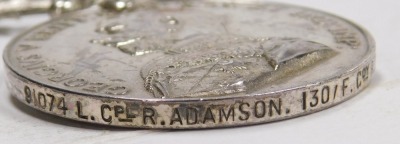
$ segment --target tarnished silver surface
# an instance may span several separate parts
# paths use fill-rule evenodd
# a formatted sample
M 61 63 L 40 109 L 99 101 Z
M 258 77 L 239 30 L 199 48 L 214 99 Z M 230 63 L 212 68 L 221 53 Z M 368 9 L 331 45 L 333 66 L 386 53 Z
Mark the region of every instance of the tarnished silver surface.
M 277 3 L 204 1 L 152 1 L 136 1 L 127 5 L 114 5 L 117 7 L 95 6 L 88 9 L 64 15 L 34 28 L 17 38 L 9 45 L 4 53 L 4 60 L 8 67 L 9 87 L 17 98 L 32 107 L 54 115 L 87 122 L 125 127 L 146 128 L 161 128 L 176 129 L 225 127 L 263 123 L 296 117 L 328 108 L 354 96 L 367 86 L 374 70 L 375 50 L 374 42 L 367 32 L 350 22 L 332 15 L 310 9 Z

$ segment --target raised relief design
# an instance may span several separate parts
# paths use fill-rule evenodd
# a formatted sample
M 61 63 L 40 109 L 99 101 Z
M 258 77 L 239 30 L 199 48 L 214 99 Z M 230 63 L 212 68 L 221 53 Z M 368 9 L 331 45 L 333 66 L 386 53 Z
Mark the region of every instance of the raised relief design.
M 323 60 L 333 57 L 337 53 L 325 45 L 309 41 L 305 41 L 300 39 L 280 38 L 252 38 L 237 36 L 199 36 L 177 43 L 174 48 L 166 51 L 166 56 L 153 61 L 148 65 L 142 69 L 142 76 L 145 82 L 144 87 L 157 98 L 197 97 L 217 96 L 231 94 L 241 92 L 247 92 L 283 79 L 290 79 L 293 75 L 314 65 Z
M 208 97 L 226 95 L 244 92 L 249 93 L 263 87 L 283 80 L 287 80 L 315 65 L 334 56 L 336 52 L 327 46 L 319 43 L 293 38 L 253 38 L 231 34 L 225 17 L 216 20 L 215 26 L 225 30 L 225 32 L 216 32 L 210 31 L 205 34 L 201 32 L 185 33 L 185 36 L 181 33 L 185 26 L 185 20 L 178 16 L 142 17 L 139 15 L 129 26 L 119 23 L 110 23 L 98 26 L 97 32 L 105 35 L 91 42 L 118 49 L 121 52 L 134 56 L 141 56 L 156 52 L 158 53 L 163 52 L 164 56 L 149 62 L 141 71 L 141 76 L 144 81 L 144 88 L 158 98 L 199 97 Z
M 124 53 L 134 56 L 139 56 L 147 54 L 170 47 L 175 41 L 174 36 L 175 33 L 182 29 L 183 25 L 178 19 L 172 16 L 167 15 L 156 20 L 151 19 L 153 18 L 138 18 L 137 25 L 131 23 L 129 28 L 125 25 L 120 23 L 116 23 L 116 22 L 104 25 L 99 25 L 96 31 L 101 34 L 107 36 L 102 38 L 92 39 L 91 43 L 104 45 L 105 46 L 115 48 L 119 50 Z

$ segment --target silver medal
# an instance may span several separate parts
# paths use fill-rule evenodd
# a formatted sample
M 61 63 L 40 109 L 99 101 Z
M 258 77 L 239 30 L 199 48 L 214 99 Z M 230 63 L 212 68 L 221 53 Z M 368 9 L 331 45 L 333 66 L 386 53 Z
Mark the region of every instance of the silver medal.
M 182 129 L 228 127 L 271 122 L 305 115 L 331 107 L 354 96 L 368 86 L 374 69 L 375 51 L 374 41 L 366 31 L 354 24 L 336 16 L 310 9 L 284 4 L 247 1 L 230 2 L 206 0 L 172 1 L 148 0 L 113 3 L 109 1 L 78 11 L 62 15 L 32 29 L 17 38 L 9 44 L 4 53 L 4 60 L 7 66 L 7 74 L 11 91 L 20 101 L 34 108 L 47 113 L 79 121 L 108 125 L 137 128 Z

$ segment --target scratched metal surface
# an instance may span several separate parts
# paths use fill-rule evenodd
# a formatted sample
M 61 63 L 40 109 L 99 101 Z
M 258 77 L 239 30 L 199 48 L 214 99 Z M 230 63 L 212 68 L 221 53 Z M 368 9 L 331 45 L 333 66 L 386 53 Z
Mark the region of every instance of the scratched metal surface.
M 328 3 L 307 1 L 295 1 L 285 0 L 291 2 L 320 9 L 341 15 L 351 19 L 365 26 L 376 38 L 378 45 L 377 71 L 370 87 L 355 98 L 341 105 L 320 113 L 288 121 L 245 127 L 209 130 L 189 131 L 164 131 L 120 129 L 74 122 L 47 115 L 27 107 L 9 96 L 4 83 L 1 84 L 2 95 L 0 109 L 1 113 L 0 126 L 0 140 L 7 141 L 37 143 L 107 143 L 111 142 L 132 143 L 202 143 L 206 142 L 213 143 L 238 143 L 249 142 L 260 143 L 264 142 L 303 143 L 375 143 L 380 142 L 393 144 L 400 126 L 396 121 L 400 120 L 399 113 L 400 108 L 395 102 L 400 99 L 395 95 L 400 91 L 399 78 L 396 74 L 400 72 L 399 68 L 393 66 L 398 64 L 396 54 L 400 53 L 398 49 L 395 49 L 398 45 L 394 39 L 400 35 L 400 29 L 396 26 L 400 21 L 395 19 L 400 17 L 396 8 L 396 1 L 376 2 L 369 2 L 353 0 Z M 32 25 L 33 21 L 37 22 L 46 19 L 42 16 L 22 19 L 22 22 L 0 21 L 1 26 L 13 26 L 9 29 L 0 29 L 5 35 L 0 36 L 3 47 L 13 36 Z M 371 8 L 379 5 L 385 7 L 385 11 L 370 11 Z M 354 7 L 362 2 L 364 7 L 359 7 L 354 13 Z

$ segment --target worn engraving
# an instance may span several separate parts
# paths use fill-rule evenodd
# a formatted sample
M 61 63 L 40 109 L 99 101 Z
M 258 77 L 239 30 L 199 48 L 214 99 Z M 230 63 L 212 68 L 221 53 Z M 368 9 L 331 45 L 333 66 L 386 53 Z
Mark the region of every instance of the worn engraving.
M 253 124 L 266 121 L 273 121 L 289 117 L 313 112 L 323 108 L 329 107 L 350 98 L 365 88 L 370 81 L 370 77 L 374 66 L 374 61 L 371 61 L 356 69 L 351 73 L 342 76 L 336 80 L 321 84 L 297 91 L 283 93 L 276 97 L 268 97 L 257 99 L 223 100 L 218 100 L 211 102 L 182 103 L 176 102 L 160 103 L 156 104 L 125 100 L 109 100 L 95 99 L 85 96 L 76 96 L 76 95 L 52 90 L 42 86 L 28 82 L 15 75 L 8 73 L 13 82 L 11 91 L 14 91 L 18 99 L 31 106 L 40 110 L 53 114 L 81 121 L 92 122 L 101 124 L 148 128 L 192 128 L 225 127 L 223 126 Z

